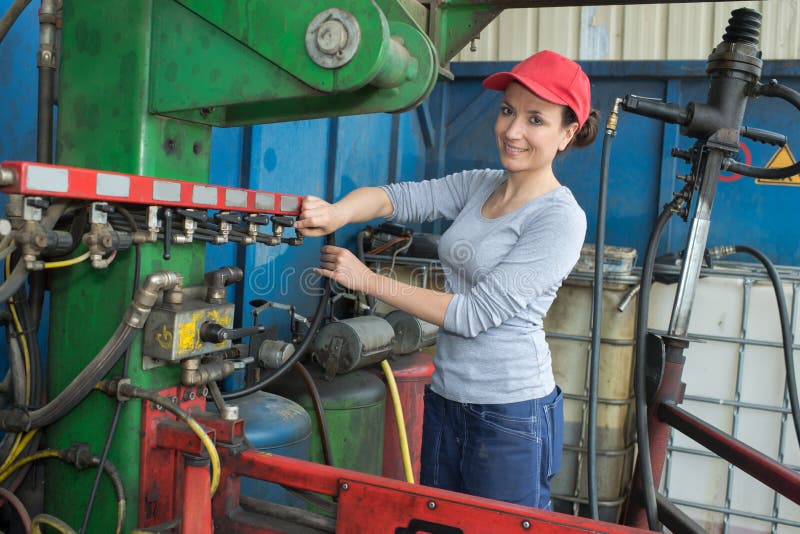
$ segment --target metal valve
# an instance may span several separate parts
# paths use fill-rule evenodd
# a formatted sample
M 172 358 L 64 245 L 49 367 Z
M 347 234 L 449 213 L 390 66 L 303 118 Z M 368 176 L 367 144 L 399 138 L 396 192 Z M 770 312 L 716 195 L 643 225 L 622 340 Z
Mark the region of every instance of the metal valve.
M 231 340 L 243 338 L 255 334 L 261 333 L 265 330 L 265 326 L 256 326 L 232 329 L 224 327 L 218 323 L 206 322 L 201 325 L 199 332 L 200 340 L 204 342 L 221 343 L 227 340 Z

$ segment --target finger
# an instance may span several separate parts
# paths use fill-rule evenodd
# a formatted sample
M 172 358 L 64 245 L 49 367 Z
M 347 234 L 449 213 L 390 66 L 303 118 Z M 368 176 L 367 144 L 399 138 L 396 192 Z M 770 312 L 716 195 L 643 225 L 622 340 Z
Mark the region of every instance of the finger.
M 333 278 L 334 274 L 333 271 L 325 269 L 319 268 L 313 268 L 313 272 L 314 272 L 319 275 L 328 278 Z

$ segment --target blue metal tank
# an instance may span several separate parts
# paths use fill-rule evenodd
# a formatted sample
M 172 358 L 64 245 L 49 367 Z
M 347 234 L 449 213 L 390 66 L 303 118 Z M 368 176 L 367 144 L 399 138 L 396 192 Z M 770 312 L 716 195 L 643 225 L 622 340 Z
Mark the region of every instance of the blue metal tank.
M 255 449 L 261 451 L 303 460 L 310 460 L 311 419 L 305 409 L 291 400 L 269 393 L 260 391 L 227 404 L 239 406 L 239 417 L 245 420 L 245 435 Z M 305 508 L 305 503 L 278 485 L 246 477 L 241 477 L 241 495 L 279 504 Z M 216 411 L 216 407 L 212 402 L 208 402 L 208 411 Z

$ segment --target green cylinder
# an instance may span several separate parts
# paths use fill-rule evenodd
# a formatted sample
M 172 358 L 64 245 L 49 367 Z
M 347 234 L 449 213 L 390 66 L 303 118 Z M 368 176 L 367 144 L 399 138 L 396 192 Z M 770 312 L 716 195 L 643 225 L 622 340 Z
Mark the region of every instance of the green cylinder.
M 325 414 L 334 466 L 377 475 L 381 475 L 384 427 L 385 388 L 381 380 L 367 371 L 359 371 L 337 376 L 330 382 L 323 378 L 324 371 L 315 364 L 309 364 L 308 369 L 318 390 Z M 291 371 L 268 387 L 269 391 L 298 403 L 309 413 L 312 422 L 311 461 L 324 464 L 324 458 L 319 427 L 316 414 L 308 389 L 298 374 Z

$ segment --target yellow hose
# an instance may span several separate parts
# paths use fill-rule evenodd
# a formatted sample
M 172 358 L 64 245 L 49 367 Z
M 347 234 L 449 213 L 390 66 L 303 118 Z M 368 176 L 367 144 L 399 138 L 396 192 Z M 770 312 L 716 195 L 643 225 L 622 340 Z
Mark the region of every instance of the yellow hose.
M 13 296 L 8 299 L 8 305 L 20 342 L 20 347 L 23 353 L 26 378 L 26 387 L 25 396 L 26 404 L 30 404 L 31 386 L 31 365 L 30 354 L 28 348 L 27 339 L 18 316 Z M 10 262 L 6 262 L 5 267 L 6 279 L 10 276 L 11 269 Z
M 0 483 L 1 483 L 22 466 L 37 460 L 47 458 L 59 458 L 59 452 L 55 450 L 44 450 L 28 456 L 12 464 L 4 471 L 0 475 Z
M 43 534 L 40 525 L 45 525 L 55 529 L 62 534 L 76 534 L 76 531 L 63 521 L 53 516 L 46 514 L 39 514 L 31 520 L 31 534 Z
M 4 473 L 9 466 L 27 446 L 36 433 L 37 429 L 33 429 L 23 436 L 19 433 L 11 452 L 0 467 L 0 474 Z
M 384 359 L 381 363 L 381 367 L 385 373 L 393 404 L 397 426 L 400 449 L 406 481 L 413 484 L 414 478 L 411 462 L 407 435 L 402 407 L 399 395 L 393 373 L 388 361 Z
M 214 444 L 211 440 L 208 435 L 199 424 L 192 417 L 188 417 L 183 420 L 195 433 L 203 444 L 207 451 L 211 462 L 212 471 L 210 492 L 212 497 L 215 493 L 219 485 L 221 468 L 219 456 Z
M 66 267 L 74 265 L 82 262 L 89 258 L 90 252 L 88 251 L 83 254 L 79 256 L 65 260 L 51 262 L 47 262 L 43 265 L 45 269 L 52 269 Z

